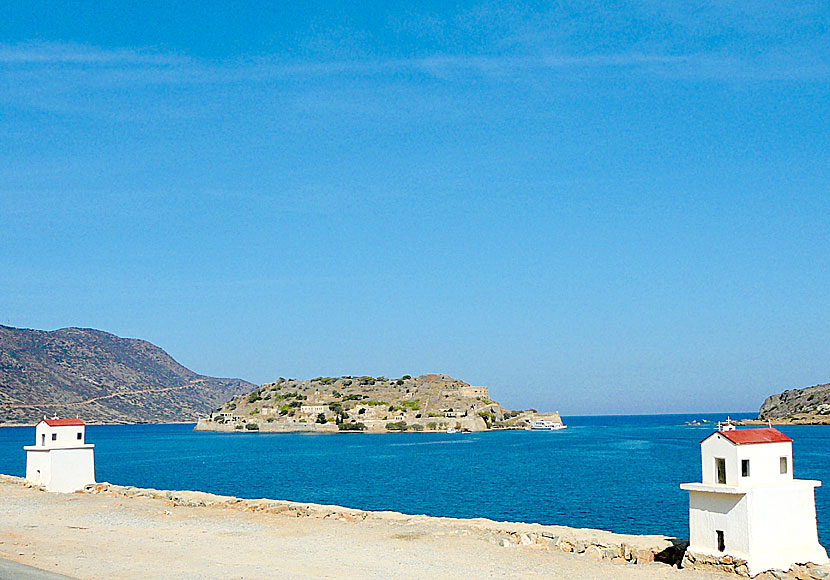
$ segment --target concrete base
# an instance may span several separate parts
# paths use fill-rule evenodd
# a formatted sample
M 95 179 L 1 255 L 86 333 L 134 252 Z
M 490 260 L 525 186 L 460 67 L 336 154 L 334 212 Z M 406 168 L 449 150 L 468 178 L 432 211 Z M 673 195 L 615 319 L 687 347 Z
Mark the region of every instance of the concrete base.
M 85 444 L 73 447 L 52 448 L 36 446 L 27 446 L 23 448 L 27 451 L 26 480 L 36 485 L 44 486 L 47 491 L 69 493 L 83 489 L 85 485 L 95 483 L 94 460 L 93 444 Z

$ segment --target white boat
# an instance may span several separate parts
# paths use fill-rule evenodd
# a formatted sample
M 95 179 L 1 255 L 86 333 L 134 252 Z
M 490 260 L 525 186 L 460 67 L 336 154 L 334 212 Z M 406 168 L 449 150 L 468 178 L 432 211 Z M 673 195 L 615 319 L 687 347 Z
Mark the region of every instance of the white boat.
M 561 430 L 566 428 L 566 425 L 558 422 L 549 421 L 541 419 L 537 419 L 530 427 L 531 430 Z
M 451 427 L 446 430 L 447 434 L 453 434 L 457 433 L 457 430 L 455 428 Z

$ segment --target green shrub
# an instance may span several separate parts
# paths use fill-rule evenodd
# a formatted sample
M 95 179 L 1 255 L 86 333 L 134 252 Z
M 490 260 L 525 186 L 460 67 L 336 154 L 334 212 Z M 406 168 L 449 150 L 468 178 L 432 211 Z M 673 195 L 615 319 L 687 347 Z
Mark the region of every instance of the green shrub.
M 326 424 L 327 420 L 324 413 L 319 413 L 316 419 L 316 423 L 322 424 Z
M 243 429 L 242 425 L 237 424 L 235 427 L 236 430 L 241 430 Z
M 414 424 L 408 427 L 414 431 L 422 431 L 424 430 L 424 426 L 421 424 Z
M 256 423 L 249 423 L 245 425 L 246 430 L 253 431 L 258 431 L 260 426 Z
M 395 422 L 390 422 L 385 425 L 385 429 L 392 431 L 406 431 L 409 427 L 405 421 L 399 421 Z
M 363 423 L 351 421 L 353 422 L 343 422 L 338 425 L 338 429 L 342 431 L 362 431 L 366 430 L 366 426 Z

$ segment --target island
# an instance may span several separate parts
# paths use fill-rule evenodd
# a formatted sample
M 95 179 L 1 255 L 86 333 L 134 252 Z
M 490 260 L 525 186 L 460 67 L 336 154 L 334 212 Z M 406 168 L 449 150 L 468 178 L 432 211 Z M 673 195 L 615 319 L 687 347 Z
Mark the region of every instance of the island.
M 540 413 L 534 409 L 520 411 L 507 409 L 490 398 L 488 387 L 474 386 L 444 374 L 426 374 L 415 377 L 407 375 L 395 379 L 366 376 L 319 377 L 308 380 L 281 379 L 264 384 L 247 394 L 236 396 L 207 417 L 199 419 L 195 429 L 201 431 L 249 432 L 254 431 L 283 432 L 367 432 L 371 433 L 431 431 L 472 432 L 500 429 L 526 429 L 539 420 L 562 425 L 559 413 Z

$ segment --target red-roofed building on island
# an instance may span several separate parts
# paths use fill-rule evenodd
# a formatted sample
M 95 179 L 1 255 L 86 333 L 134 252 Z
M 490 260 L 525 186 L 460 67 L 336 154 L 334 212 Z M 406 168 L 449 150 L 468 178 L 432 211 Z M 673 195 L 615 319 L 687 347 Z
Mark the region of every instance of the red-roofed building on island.
M 82 489 L 86 484 L 95 483 L 94 464 L 94 445 L 85 443 L 85 423 L 77 418 L 60 419 L 56 417 L 50 419 L 44 418 L 35 427 L 36 440 L 34 445 L 24 447 L 27 453 L 26 479 L 34 484 L 44 486 L 48 491 L 61 492 L 72 492 Z
M 689 483 L 679 486 L 690 493 L 690 544 L 686 555 L 696 562 L 709 562 L 716 566 L 723 561 L 737 562 L 736 568 L 743 567 L 740 571 L 754 576 L 766 570 L 777 569 L 788 570 L 793 564 L 811 562 L 821 565 L 829 561 L 825 550 L 818 542 L 814 489 L 821 485 L 820 481 L 793 479 L 792 439 L 775 428 L 736 429 L 730 422 L 701 441 L 702 479 L 700 483 Z

